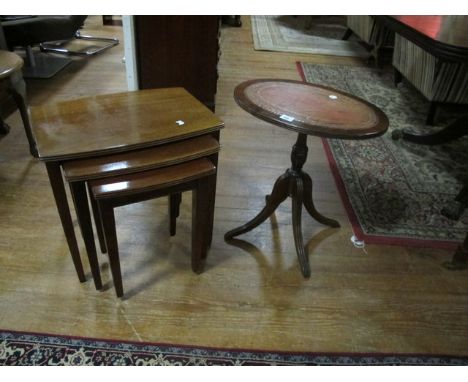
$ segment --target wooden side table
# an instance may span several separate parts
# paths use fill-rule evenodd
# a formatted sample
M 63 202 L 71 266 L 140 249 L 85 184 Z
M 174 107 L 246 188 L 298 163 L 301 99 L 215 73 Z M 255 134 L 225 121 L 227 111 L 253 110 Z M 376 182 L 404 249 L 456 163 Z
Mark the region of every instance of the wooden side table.
M 44 161 L 62 225 L 79 280 L 83 283 L 86 279 L 83 269 L 67 199 L 61 167 L 69 161 L 104 156 L 159 146 L 200 136 L 209 135 L 219 141 L 219 130 L 224 127 L 224 123 L 206 107 L 183 88 L 162 88 L 93 96 L 32 108 L 33 133 L 36 139 L 39 159 Z M 217 152 L 210 157 L 216 167 L 217 163 Z
M 368 139 L 384 134 L 388 127 L 388 118 L 380 109 L 364 100 L 329 87 L 289 80 L 269 79 L 259 79 L 244 82 L 237 86 L 234 92 L 234 97 L 239 106 L 256 117 L 281 127 L 298 133 L 297 141 L 292 149 L 291 158 L 292 166 L 276 180 L 271 195 L 266 197 L 266 205 L 260 213 L 247 223 L 226 233 L 224 238 L 227 240 L 251 230 L 267 219 L 289 195 L 292 199 L 292 220 L 295 245 L 301 270 L 304 277 L 310 277 L 310 268 L 307 254 L 304 247 L 301 226 L 301 211 L 303 205 L 311 216 L 319 222 L 332 227 L 340 227 L 339 223 L 320 214 L 315 208 L 312 198 L 312 179 L 302 169 L 307 157 L 308 148 L 306 142 L 308 134 L 329 138 L 352 139 Z

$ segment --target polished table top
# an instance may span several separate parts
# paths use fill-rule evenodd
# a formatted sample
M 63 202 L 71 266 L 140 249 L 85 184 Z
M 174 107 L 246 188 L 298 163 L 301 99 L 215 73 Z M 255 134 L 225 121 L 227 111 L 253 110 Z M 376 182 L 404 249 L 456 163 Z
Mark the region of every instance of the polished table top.
M 436 56 L 447 61 L 468 62 L 468 16 L 460 15 L 420 16 L 410 15 L 405 15 L 389 16 L 381 15 L 379 16 L 373 16 L 377 21 L 382 23 L 392 30 Z
M 37 144 L 39 159 L 46 161 L 56 161 L 96 156 L 138 149 L 163 144 L 217 131 L 224 126 L 222 121 L 183 88 L 169 88 L 165 89 L 153 89 L 102 95 L 61 102 L 56 104 L 32 108 L 33 131 Z
M 237 86 L 234 93 L 234 97 L 239 106 L 257 117 L 269 122 L 299 133 L 334 138 L 360 139 L 371 138 L 382 134 L 388 129 L 388 118 L 380 109 L 366 101 L 352 95 L 329 87 L 291 80 L 271 79 L 258 79 L 244 82 Z
M 459 47 L 468 48 L 468 16 L 458 15 L 434 16 L 398 15 L 400 16 L 391 16 L 395 19 L 400 22 L 424 35 L 442 43 Z

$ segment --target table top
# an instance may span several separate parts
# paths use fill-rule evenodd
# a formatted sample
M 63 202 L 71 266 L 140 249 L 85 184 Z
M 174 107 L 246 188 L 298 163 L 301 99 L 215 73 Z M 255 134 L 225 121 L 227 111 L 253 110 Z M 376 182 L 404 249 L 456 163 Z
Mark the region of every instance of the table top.
M 305 134 L 331 138 L 354 139 L 364 139 L 382 135 L 388 129 L 388 118 L 380 109 L 366 101 L 352 95 L 329 87 L 297 81 L 277 79 L 257 79 L 244 82 L 238 85 L 234 92 L 234 97 L 239 106 L 258 118 L 296 132 Z
M 432 54 L 447 60 L 460 61 L 468 62 L 468 16 L 460 15 L 429 15 L 425 16 L 409 15 L 386 16 L 372 16 L 382 22 L 397 33 L 428 51 Z
M 57 161 L 97 156 L 110 153 L 115 153 L 159 145 L 217 131 L 224 126 L 223 122 L 206 107 L 183 88 L 167 88 L 165 89 L 152 89 L 93 96 L 44 106 L 31 108 L 32 129 L 37 143 L 39 159 L 46 161 Z
M 23 65 L 23 61 L 21 57 L 14 53 L 4 50 L 0 50 L 0 80 L 8 77 L 14 72 L 20 69 Z

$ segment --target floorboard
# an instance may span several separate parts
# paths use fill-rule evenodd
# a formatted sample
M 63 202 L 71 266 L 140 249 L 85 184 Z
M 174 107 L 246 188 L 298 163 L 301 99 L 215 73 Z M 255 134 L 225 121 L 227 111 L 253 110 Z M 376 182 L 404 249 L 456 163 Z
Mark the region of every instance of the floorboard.
M 303 213 L 303 233 L 308 247 L 312 276 L 307 280 L 302 278 L 295 253 L 290 216 L 291 202 L 284 202 L 272 218 L 230 245 L 223 241 L 224 233 L 254 216 L 261 207 L 275 180 L 289 165 L 289 154 L 295 135 L 256 119 L 239 108 L 232 97 L 234 87 L 243 80 L 267 77 L 297 79 L 296 61 L 327 64 L 362 65 L 361 61 L 350 58 L 253 51 L 249 17 L 243 16 L 243 28 L 223 27 L 221 33 L 221 51 L 216 111 L 227 127 L 222 131 L 213 243 L 204 274 L 191 273 L 189 240 L 191 216 L 190 195 L 184 194 L 176 237 L 169 237 L 166 198 L 119 208 L 116 214 L 125 296 L 122 300 L 115 298 L 107 257 L 99 255 L 104 286 L 103 292 L 95 291 L 86 261 L 87 283 L 78 282 L 54 204 L 44 165 L 30 156 L 18 112 L 6 120 L 12 126 L 10 134 L 0 139 L 0 328 L 6 329 L 119 339 L 208 346 L 303 351 L 433 353 L 468 354 L 468 271 L 448 271 L 440 264 L 451 257 L 451 252 L 436 249 L 373 245 L 357 249 L 350 241 L 352 231 L 332 177 L 320 139 L 309 137 L 309 157 L 304 169 L 312 176 L 317 209 L 342 223 L 340 229 L 325 228 Z M 76 61 L 52 80 L 28 81 L 29 100 L 32 106 L 88 95 L 126 90 L 122 44 L 97 57 Z M 97 34 L 122 38 L 122 27 L 102 25 L 100 17 L 92 17 L 86 25 L 87 31 Z M 84 243 L 79 239 L 80 251 L 84 255 Z

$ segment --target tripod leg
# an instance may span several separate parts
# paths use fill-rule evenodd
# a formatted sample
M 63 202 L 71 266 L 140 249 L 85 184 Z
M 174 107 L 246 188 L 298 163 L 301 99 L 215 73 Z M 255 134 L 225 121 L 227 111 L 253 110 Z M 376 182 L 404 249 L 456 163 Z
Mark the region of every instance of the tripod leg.
M 259 225 L 269 217 L 275 210 L 279 205 L 282 202 L 288 197 L 289 193 L 289 186 L 290 176 L 287 172 L 278 178 L 274 185 L 272 192 L 268 198 L 265 206 L 259 214 L 251 220 L 242 226 L 241 226 L 230 231 L 225 234 L 225 241 L 235 236 L 237 236 L 253 229 Z
M 308 257 L 308 255 L 305 250 L 303 242 L 301 218 L 301 212 L 302 208 L 304 191 L 303 180 L 299 177 L 297 177 L 295 183 L 291 185 L 293 188 L 291 193 L 292 201 L 292 219 L 294 239 L 297 254 L 302 274 L 305 278 L 309 278 L 311 274 Z
M 340 223 L 335 220 L 325 217 L 317 211 L 313 203 L 312 196 L 312 181 L 310 177 L 307 173 L 301 172 L 301 175 L 304 186 L 304 205 L 309 214 L 316 220 L 320 223 L 332 227 L 340 227 Z

